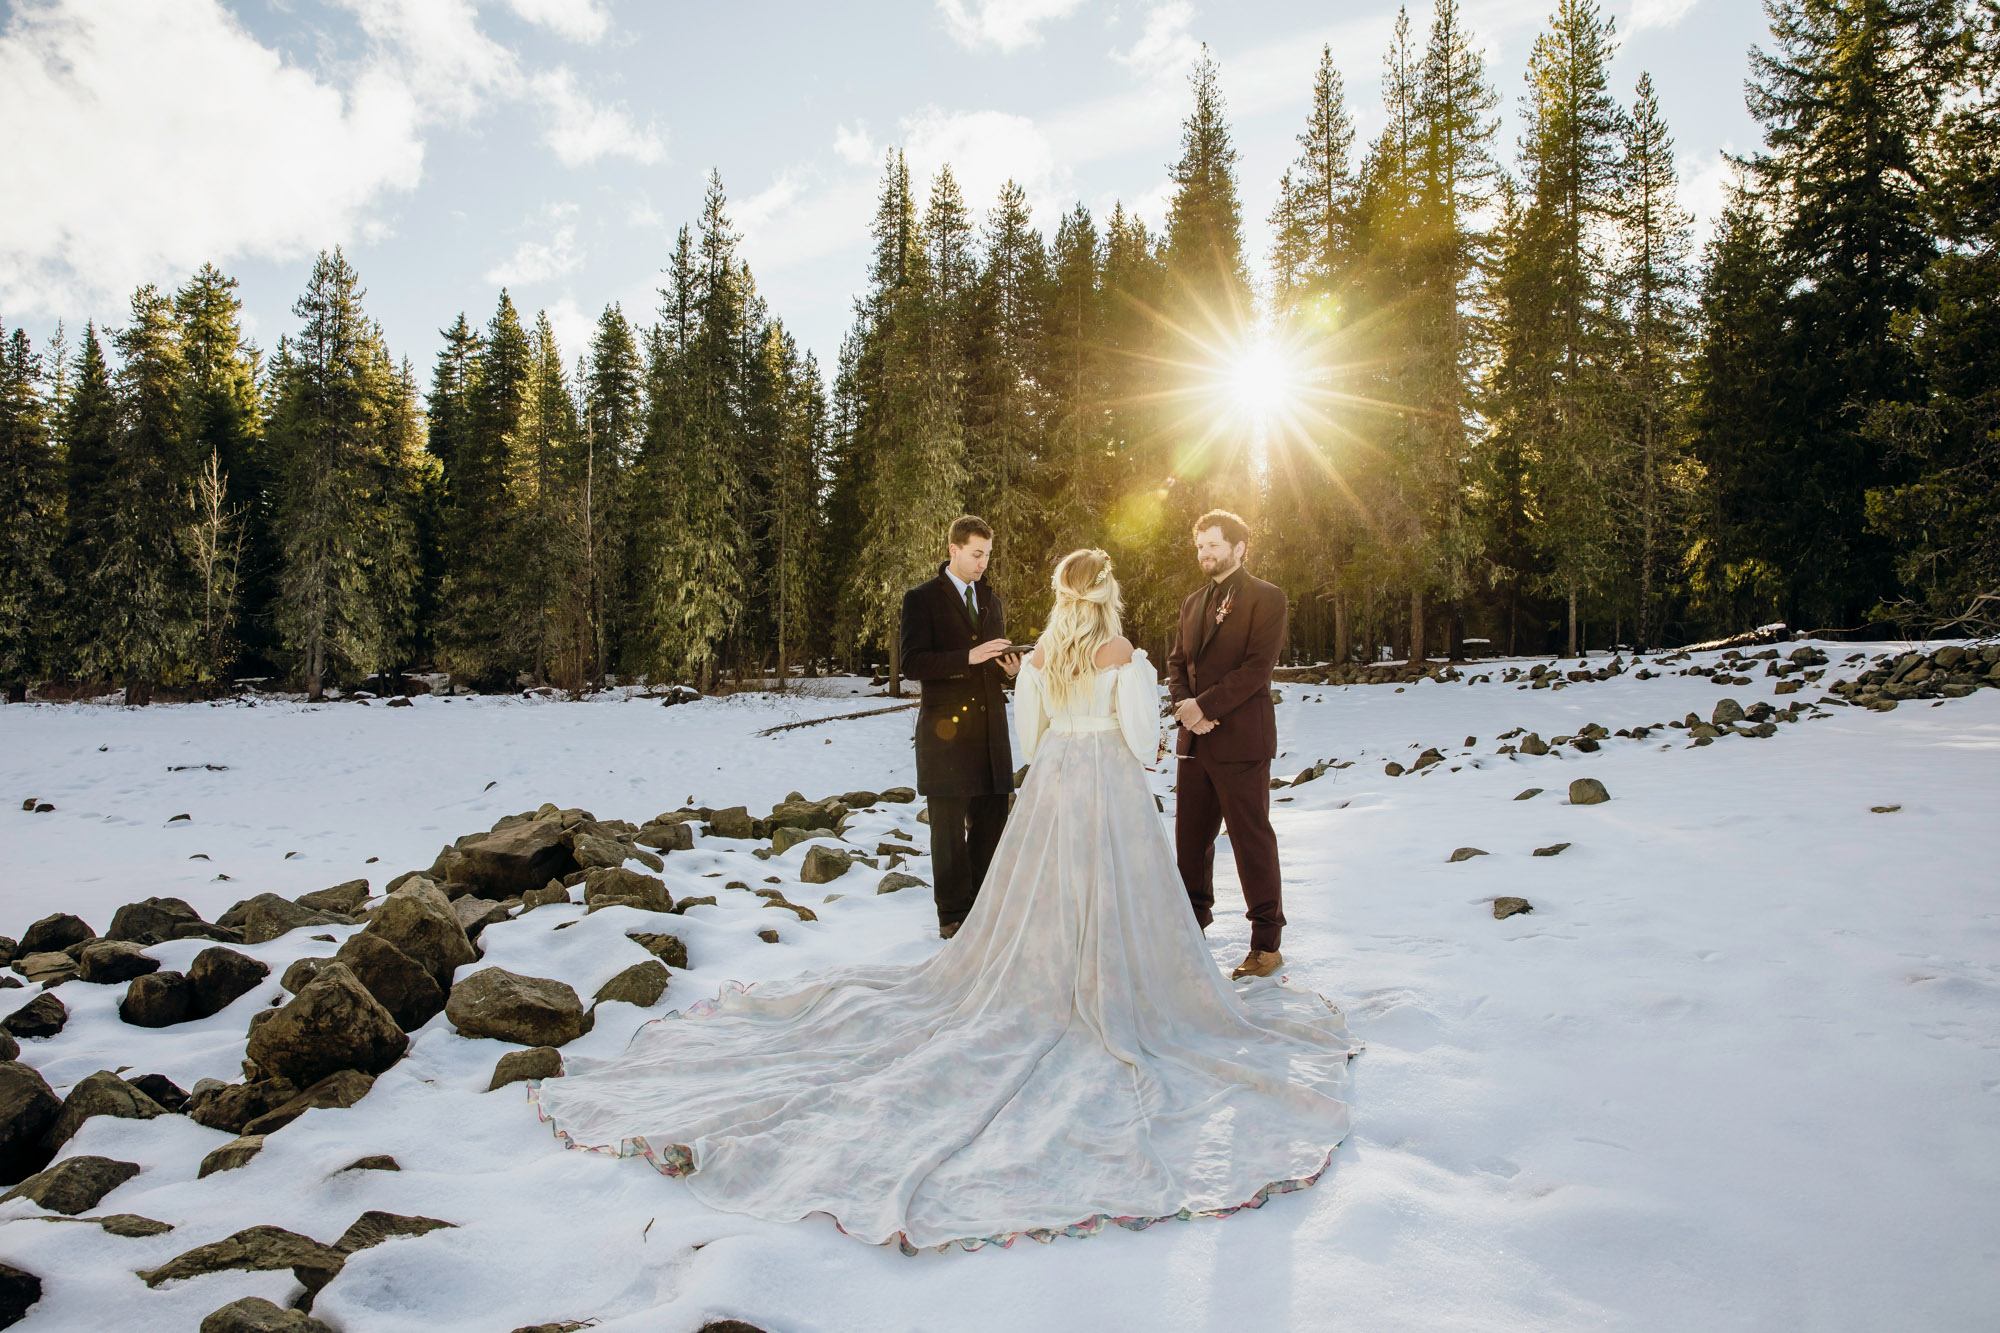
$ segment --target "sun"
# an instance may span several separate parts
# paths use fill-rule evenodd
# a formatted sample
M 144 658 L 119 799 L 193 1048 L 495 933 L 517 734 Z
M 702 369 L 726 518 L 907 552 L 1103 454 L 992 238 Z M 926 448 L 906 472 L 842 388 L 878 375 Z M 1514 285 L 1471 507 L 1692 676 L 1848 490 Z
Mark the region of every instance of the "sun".
M 1246 343 L 1225 362 L 1223 385 L 1232 413 L 1252 423 L 1261 424 L 1290 414 L 1297 405 L 1302 386 L 1301 372 L 1293 357 L 1278 343 L 1267 338 L 1257 338 Z

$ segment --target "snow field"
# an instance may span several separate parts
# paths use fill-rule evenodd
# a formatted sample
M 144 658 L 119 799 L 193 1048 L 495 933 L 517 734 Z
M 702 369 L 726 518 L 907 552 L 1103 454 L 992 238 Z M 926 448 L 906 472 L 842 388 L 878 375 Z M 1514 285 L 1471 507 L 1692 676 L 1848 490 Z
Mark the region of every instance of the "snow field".
M 22 1328 L 194 1327 L 206 1312 L 247 1294 L 288 1302 L 291 1274 L 222 1273 L 148 1291 L 133 1272 L 258 1222 L 330 1240 L 369 1207 L 460 1223 L 359 1253 L 314 1310 L 342 1330 L 490 1329 L 594 1317 L 605 1330 L 690 1330 L 726 1314 L 773 1330 L 1108 1328 L 1585 1329 L 1988 1327 L 2000 1282 L 2000 912 L 1991 824 L 2000 786 L 2000 691 L 1882 715 L 1849 709 L 1693 750 L 1679 731 L 1538 758 L 1495 756 L 1500 731 L 1631 727 L 1769 697 L 1771 684 L 1625 676 L 1552 692 L 1503 685 L 1280 686 L 1281 775 L 1328 757 L 1355 764 L 1272 796 L 1287 885 L 1286 971 L 1343 1007 L 1368 1049 L 1354 1064 L 1355 1130 L 1318 1186 L 1233 1217 L 1040 1246 L 910 1258 L 845 1239 L 824 1219 L 774 1226 L 710 1211 L 642 1162 L 561 1150 L 515 1088 L 484 1092 L 503 1043 L 460 1039 L 440 1015 L 356 1108 L 308 1112 L 245 1167 L 196 1181 L 199 1159 L 229 1137 L 183 1119 L 89 1121 L 65 1151 L 135 1160 L 145 1169 L 96 1208 L 173 1222 L 169 1235 L 129 1240 L 0 1205 L 0 1259 L 42 1275 L 46 1295 Z M 48 815 L 1 810 L 0 933 L 64 909 L 103 929 L 118 904 L 155 894 L 183 897 L 209 917 L 255 892 L 296 893 L 429 864 L 439 845 L 545 800 L 632 821 L 685 804 L 750 805 L 912 782 L 908 713 L 754 736 L 776 723 L 882 705 L 830 692 L 823 697 L 740 696 L 689 704 L 418 698 L 410 709 L 273 702 L 124 709 L 73 705 L 0 709 L 0 796 L 52 802 Z M 486 930 L 482 963 L 567 981 L 583 996 L 644 954 L 627 929 L 681 934 L 693 963 L 651 1012 L 610 1004 L 569 1052 L 613 1055 L 642 1021 L 740 982 L 861 959 L 920 960 L 939 946 L 923 890 L 878 897 L 866 866 L 822 887 L 797 881 L 804 845 L 766 862 L 726 839 L 666 858 L 671 892 L 722 900 L 668 920 L 624 908 L 546 907 Z M 119 1022 L 120 987 L 61 986 L 69 1027 L 23 1052 L 60 1092 L 96 1068 L 235 1079 L 246 1025 L 291 959 L 337 947 L 301 931 L 243 950 L 272 964 L 269 982 L 215 1017 L 154 1033 Z M 927 840 L 912 805 L 859 816 L 847 842 L 868 853 L 890 828 Z M 770 877 L 821 920 L 806 924 L 725 883 Z M 1227 909 L 1209 934 L 1219 966 L 1242 957 L 1248 924 Z M 1603 780 L 1609 804 L 1567 806 L 1570 778 Z M 1448 758 L 1422 775 L 1382 776 L 1433 744 Z M 1529 898 L 1534 913 L 1495 922 L 1488 903 L 1499 893 Z M 148 951 L 181 969 L 206 943 L 180 940 Z M 340 1172 L 357 1156 L 392 1153 L 402 1172 Z M 1235 901 L 1227 848 L 1217 851 L 1223 904 Z M 1491 854 L 1449 865 L 1466 844 Z

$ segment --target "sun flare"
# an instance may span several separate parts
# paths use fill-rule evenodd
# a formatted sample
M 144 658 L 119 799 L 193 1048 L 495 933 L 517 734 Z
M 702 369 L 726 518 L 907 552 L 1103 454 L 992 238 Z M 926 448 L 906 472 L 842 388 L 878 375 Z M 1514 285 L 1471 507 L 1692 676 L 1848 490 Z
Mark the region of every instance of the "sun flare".
M 1247 344 L 1228 361 L 1223 383 L 1233 412 L 1255 423 L 1263 423 L 1287 414 L 1295 407 L 1300 393 L 1300 372 L 1292 357 L 1276 341 L 1258 339 Z

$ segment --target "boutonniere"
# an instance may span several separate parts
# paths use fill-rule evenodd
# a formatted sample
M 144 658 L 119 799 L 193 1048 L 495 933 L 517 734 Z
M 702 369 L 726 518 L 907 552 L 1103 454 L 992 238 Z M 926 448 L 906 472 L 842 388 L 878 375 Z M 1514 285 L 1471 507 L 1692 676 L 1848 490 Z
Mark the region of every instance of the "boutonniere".
M 1235 589 L 1232 588 L 1225 596 L 1221 604 L 1214 611 L 1214 622 L 1218 628 L 1223 624 L 1233 607 Z

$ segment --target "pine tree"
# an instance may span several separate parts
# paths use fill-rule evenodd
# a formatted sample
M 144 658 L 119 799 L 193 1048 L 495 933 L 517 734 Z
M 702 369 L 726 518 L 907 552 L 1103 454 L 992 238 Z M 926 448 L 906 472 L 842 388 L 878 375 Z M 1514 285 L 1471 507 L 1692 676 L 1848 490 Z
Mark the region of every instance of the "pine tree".
M 621 616 L 629 594 L 626 578 L 630 474 L 637 462 L 644 423 L 643 366 L 632 326 L 615 302 L 601 312 L 589 353 L 583 421 L 586 448 L 584 517 L 594 640 L 594 677 L 601 682 L 608 670 L 616 641 L 627 631 Z
M 473 362 L 467 389 L 464 430 L 445 455 L 444 575 L 439 594 L 441 611 L 438 639 L 440 664 L 458 677 L 494 685 L 509 680 L 524 665 L 518 653 L 509 650 L 507 631 L 509 533 L 512 519 L 507 469 L 523 414 L 532 349 L 509 294 L 504 289 Z
M 446 609 L 442 599 L 442 586 L 457 555 L 463 519 L 454 505 L 454 488 L 465 484 L 460 472 L 470 446 L 472 419 L 471 392 L 484 339 L 461 312 L 451 327 L 439 331 L 445 342 L 433 366 L 431 387 L 426 398 L 426 451 L 432 461 L 429 479 L 420 496 L 417 534 L 421 563 L 417 597 L 417 653 L 437 654 L 437 638 Z
M 1517 322 L 1507 350 L 1516 360 L 1502 372 L 1517 377 L 1503 409 L 1530 444 L 1526 457 L 1536 519 L 1528 533 L 1542 571 L 1540 587 L 1566 600 L 1568 652 L 1581 651 L 1583 600 L 1609 585 L 1616 575 L 1616 529 L 1611 506 L 1619 492 L 1613 429 L 1606 397 L 1615 323 L 1610 270 L 1602 239 L 1617 211 L 1617 152 L 1621 116 L 1608 88 L 1608 67 L 1614 48 L 1612 25 L 1593 0 L 1561 0 L 1547 30 L 1536 41 L 1529 65 L 1522 150 L 1527 196 L 1516 215 L 1503 282 L 1509 317 Z
M 108 367 L 94 322 L 88 322 L 76 353 L 72 387 L 59 416 L 64 455 L 64 533 L 58 572 L 64 583 L 65 603 L 59 636 L 65 648 L 57 668 L 88 678 L 109 668 L 88 651 L 88 636 L 102 609 L 100 587 L 94 579 L 111 534 L 116 496 L 113 490 L 114 445 L 118 429 L 117 408 Z
M 148 704 L 156 685 L 180 683 L 188 675 L 195 627 L 191 571 L 183 543 L 189 496 L 195 477 L 185 414 L 186 374 L 171 300 L 149 285 L 133 296 L 131 324 L 115 337 L 122 363 L 115 380 L 117 421 L 112 433 L 105 479 L 105 526 L 95 565 L 88 575 L 90 611 L 82 651 L 87 671 L 122 677 L 128 704 Z
M 0 533 L 0 674 L 10 702 L 25 701 L 28 685 L 43 675 L 52 663 L 57 628 L 56 613 L 60 589 L 56 559 L 62 527 L 62 475 L 39 387 L 44 378 L 41 361 L 23 330 L 16 329 L 0 348 Z
M 204 679 L 219 679 L 227 672 L 239 650 L 266 661 L 274 646 L 268 621 L 277 556 L 272 540 L 270 483 L 262 446 L 258 354 L 242 339 L 237 282 L 205 263 L 173 298 L 188 381 L 186 396 L 189 444 L 197 469 L 190 534 L 201 588 L 199 672 Z
M 1863 495 L 1904 478 L 1864 424 L 1876 404 L 1920 398 L 1923 382 L 1908 342 L 1895 334 L 1894 319 L 1922 301 L 1922 279 L 1939 250 L 1924 218 L 1925 151 L 1937 119 L 1958 7 L 1953 0 L 1767 0 L 1774 46 L 1753 52 L 1749 108 L 1764 127 L 1767 148 L 1749 163 L 1775 221 L 1779 257 L 1796 278 L 1786 304 L 1789 333 L 1783 369 L 1767 390 L 1784 400 L 1767 458 L 1753 469 L 1764 486 L 1735 506 L 1749 527 L 1736 538 L 1783 575 L 1782 610 L 1788 620 L 1849 627 L 1896 586 L 1888 543 L 1867 531 Z
M 1641 74 L 1627 120 L 1618 174 L 1620 261 L 1618 284 L 1626 305 L 1618 393 L 1621 427 L 1633 457 L 1625 472 L 1635 480 L 1629 507 L 1634 530 L 1628 537 L 1637 584 L 1635 592 L 1636 646 L 1647 650 L 1662 641 L 1664 588 L 1681 546 L 1687 475 L 1684 428 L 1686 363 L 1690 344 L 1688 258 L 1693 217 L 1679 203 L 1672 140 L 1662 117 L 1650 74 Z
M 502 592 L 508 659 L 524 662 L 537 683 L 552 679 L 570 690 L 578 690 L 597 657 L 591 627 L 590 552 L 586 537 L 583 483 L 585 467 L 581 428 L 560 349 L 546 312 L 539 314 L 528 338 L 529 350 L 520 415 L 508 441 L 509 575 Z
M 318 700 L 332 680 L 364 678 L 391 666 L 406 642 L 418 560 L 403 474 L 414 451 L 414 383 L 390 364 L 377 326 L 365 316 L 358 275 L 339 249 L 321 253 L 293 312 L 303 323 L 297 335 L 281 342 L 272 375 L 272 410 L 266 430 L 274 462 L 275 526 L 281 560 L 274 620 L 283 652 L 295 663 L 309 698 Z

